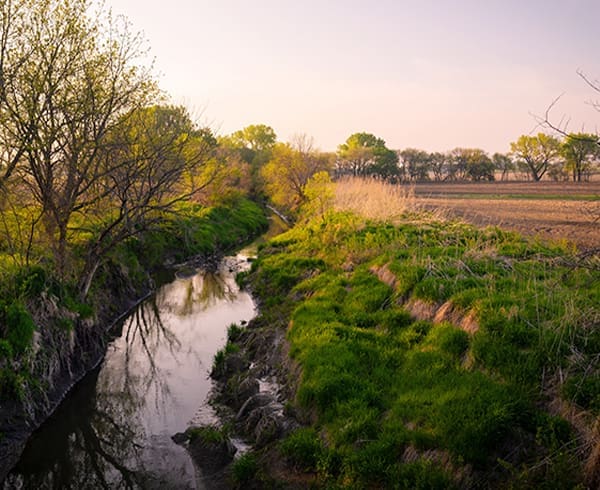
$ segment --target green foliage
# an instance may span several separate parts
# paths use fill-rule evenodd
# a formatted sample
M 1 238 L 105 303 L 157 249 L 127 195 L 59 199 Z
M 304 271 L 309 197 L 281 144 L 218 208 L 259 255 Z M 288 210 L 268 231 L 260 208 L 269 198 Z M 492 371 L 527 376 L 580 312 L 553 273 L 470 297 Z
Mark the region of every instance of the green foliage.
M 599 137 L 593 134 L 579 133 L 572 133 L 567 136 L 561 147 L 561 153 L 566 161 L 566 170 L 571 172 L 573 181 L 580 181 L 591 168 L 592 164 L 596 161 L 600 155 L 599 142 Z
M 12 347 L 12 351 L 16 354 L 23 354 L 31 345 L 33 334 L 36 328 L 33 320 L 25 305 L 17 301 L 12 303 L 0 305 L 0 320 L 6 327 L 6 339 Z
M 584 408 L 593 410 L 597 413 L 600 413 L 600 373 L 597 372 L 592 374 L 585 373 L 571 377 L 564 386 L 564 395 L 568 398 Z
M 46 288 L 48 284 L 48 278 L 46 270 L 39 266 L 32 266 L 19 269 L 14 278 L 16 288 L 18 292 L 28 298 L 33 298 L 41 294 Z
M 369 133 L 353 133 L 346 141 L 338 147 L 338 169 L 343 174 L 355 176 L 375 176 L 387 179 L 393 179 L 399 177 L 398 157 L 396 153 L 386 147 L 385 141 Z
M 511 152 L 517 159 L 517 163 L 523 167 L 531 176 L 535 181 L 539 181 L 551 167 L 555 164 L 560 152 L 560 141 L 555 137 L 541 133 L 534 136 L 524 135 L 520 136 L 516 142 L 511 143 Z
M 12 345 L 8 340 L 4 339 L 0 339 L 0 364 L 4 359 L 8 359 L 10 360 L 13 356 L 13 349 Z
M 227 440 L 227 436 L 223 430 L 217 427 L 209 426 L 204 427 L 199 427 L 193 428 L 188 431 L 189 439 L 190 441 L 199 440 L 203 442 L 212 444 L 225 442 Z
M 0 400 L 22 400 L 24 396 L 26 383 L 25 378 L 22 374 L 16 372 L 10 368 L 0 368 Z

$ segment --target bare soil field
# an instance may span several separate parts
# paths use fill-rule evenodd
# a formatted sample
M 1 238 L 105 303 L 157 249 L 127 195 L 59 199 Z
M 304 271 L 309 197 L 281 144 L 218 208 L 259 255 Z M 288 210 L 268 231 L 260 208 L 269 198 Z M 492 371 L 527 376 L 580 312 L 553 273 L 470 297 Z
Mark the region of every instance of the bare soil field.
M 439 211 L 449 216 L 455 216 L 480 226 L 497 225 L 503 228 L 518 231 L 528 235 L 554 240 L 565 240 L 575 244 L 580 251 L 600 249 L 600 182 L 573 183 L 539 182 L 444 183 L 426 183 L 414 185 L 414 192 L 421 206 L 429 210 Z

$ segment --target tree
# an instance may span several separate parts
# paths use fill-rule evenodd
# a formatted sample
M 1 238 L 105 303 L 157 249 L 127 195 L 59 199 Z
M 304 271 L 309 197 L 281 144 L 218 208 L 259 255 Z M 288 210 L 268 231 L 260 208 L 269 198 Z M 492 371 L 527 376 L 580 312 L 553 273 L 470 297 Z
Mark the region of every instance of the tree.
M 231 134 L 231 135 L 221 138 L 219 142 L 221 146 L 238 152 L 240 158 L 250 165 L 251 181 L 251 193 L 257 195 L 261 193 L 264 184 L 261 180 L 261 169 L 270 159 L 277 140 L 276 134 L 272 127 L 262 124 L 257 124 L 248 126 Z
M 447 165 L 447 161 L 448 159 L 446 154 L 438 152 L 434 152 L 429 155 L 429 167 L 434 177 L 434 181 L 441 181 L 445 179 L 444 175 Z
M 110 16 L 106 19 L 90 18 L 87 13 L 91 4 L 86 0 L 61 1 L 49 0 L 37 2 L 15 0 L 4 4 L 4 9 L 13 8 L 1 34 L 2 58 L 0 62 L 3 88 L 0 92 L 0 123 L 4 146 L 12 149 L 12 157 L 5 167 L 5 176 L 19 169 L 20 174 L 42 211 L 42 221 L 53 250 L 57 268 L 62 275 L 66 272 L 68 229 L 71 218 L 91 202 L 97 180 L 107 172 L 99 155 L 104 138 L 127 113 L 146 104 L 158 96 L 158 91 L 148 71 L 133 65 L 132 61 L 142 53 L 140 38 L 130 34 L 125 25 L 116 24 Z
M 494 153 L 492 157 L 492 161 L 496 170 L 501 172 L 501 181 L 509 180 L 508 179 L 509 172 L 516 170 L 516 166 L 509 154 Z
M 265 152 L 267 152 L 273 148 L 277 139 L 275 132 L 272 127 L 262 124 L 258 124 L 256 125 L 250 125 L 233 133 L 230 137 L 234 146 L 241 148 L 246 148 L 258 154 Z
M 400 151 L 399 155 L 403 172 L 411 180 L 416 181 L 429 180 L 430 160 L 430 155 L 426 152 L 421 150 L 410 148 Z
M 566 169 L 570 171 L 574 182 L 581 182 L 583 174 L 590 169 L 592 165 L 600 156 L 600 138 L 596 135 L 584 133 L 570 133 L 565 139 L 561 147 L 561 154 L 565 159 Z
M 295 212 L 306 201 L 305 186 L 313 175 L 322 171 L 328 172 L 331 168 L 331 159 L 328 155 L 321 153 L 313 148 L 313 139 L 304 135 L 293 137 L 293 143 L 277 143 L 273 149 L 272 157 L 263 168 L 261 172 L 265 182 L 266 193 L 274 204 L 288 211 Z
M 302 208 L 302 213 L 308 217 L 319 216 L 323 218 L 327 212 L 332 208 L 335 200 L 335 188 L 329 173 L 325 171 L 320 171 L 311 176 L 304 187 L 304 193 L 306 197 L 306 201 Z
M 3 149 L 0 183 L 9 197 L 26 189 L 31 201 L 26 203 L 40 215 L 31 218 L 32 229 L 40 224 L 50 245 L 57 271 L 62 278 L 79 281 L 81 297 L 85 297 L 98 266 L 112 248 L 129 237 L 146 230 L 179 201 L 193 195 L 211 179 L 206 164 L 216 145 L 216 140 L 207 128 L 197 128 L 183 107 L 155 105 L 163 98 L 148 69 L 134 63 L 144 54 L 140 35 L 131 34 L 125 21 L 115 22 L 110 15 L 89 16 L 90 0 L 15 0 L 1 3 L 3 18 L 0 28 L 0 135 Z M 70 256 L 75 242 L 81 238 L 83 232 L 89 241 L 83 264 Z
M 385 141 L 369 133 L 354 133 L 342 144 L 338 148 L 336 165 L 338 174 L 342 175 L 363 176 L 375 176 L 393 180 L 398 178 L 400 174 L 400 170 L 398 166 L 398 155 L 393 151 L 388 149 L 385 145 Z
M 556 163 L 560 153 L 560 141 L 554 137 L 543 133 L 539 133 L 535 136 L 522 135 L 516 142 L 511 143 L 511 152 L 523 165 L 531 176 L 534 181 L 539 181 L 548 170 L 550 166 Z
M 216 165 L 209 165 L 217 141 L 207 128 L 197 129 L 185 108 L 176 106 L 154 106 L 136 110 L 123 119 L 106 138 L 99 152 L 101 169 L 85 207 L 81 207 L 79 212 L 84 218 L 84 224 L 78 228 L 79 232 L 84 231 L 92 237 L 88 243 L 84 266 L 80 272 L 80 290 L 83 297 L 87 294 L 96 270 L 109 252 L 118 244 L 131 237 L 148 230 L 162 219 L 163 213 L 172 210 L 177 203 L 188 199 L 212 182 L 221 169 Z
M 483 181 L 481 180 L 493 181 L 495 178 L 494 172 L 495 168 L 493 163 L 485 151 L 478 149 L 468 149 L 466 153 L 466 173 L 469 178 L 474 181 Z

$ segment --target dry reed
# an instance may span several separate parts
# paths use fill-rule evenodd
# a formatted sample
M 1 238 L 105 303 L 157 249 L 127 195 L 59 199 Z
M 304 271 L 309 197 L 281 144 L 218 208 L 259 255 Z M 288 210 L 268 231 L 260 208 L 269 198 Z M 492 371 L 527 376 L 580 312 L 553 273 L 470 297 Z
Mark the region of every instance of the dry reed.
M 401 218 L 404 213 L 417 210 L 413 188 L 384 182 L 373 178 L 348 177 L 339 180 L 336 184 L 334 207 L 336 211 L 351 211 L 372 220 L 383 221 L 393 221 Z

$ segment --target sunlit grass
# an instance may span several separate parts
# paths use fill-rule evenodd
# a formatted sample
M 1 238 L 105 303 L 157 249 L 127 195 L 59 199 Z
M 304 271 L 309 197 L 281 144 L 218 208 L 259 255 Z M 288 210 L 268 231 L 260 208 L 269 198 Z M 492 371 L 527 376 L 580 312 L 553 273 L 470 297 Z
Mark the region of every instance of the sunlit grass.
M 404 487 L 446 488 L 454 483 L 469 486 L 468 473 L 458 469 L 466 463 L 486 475 L 495 472 L 498 458 L 512 458 L 508 449 L 519 445 L 522 459 L 505 465 L 528 482 L 549 484 L 558 475 L 566 481 L 579 478 L 577 465 L 560 448 L 573 442 L 568 423 L 543 411 L 545 382 L 558 370 L 574 378 L 564 389 L 564 396 L 590 410 L 596 410 L 598 333 L 589 328 L 589 317 L 598 318 L 600 276 L 592 269 L 561 266 L 570 251 L 566 248 L 527 240 L 515 233 L 493 228 L 481 230 L 463 223 L 415 219 L 410 195 L 398 198 L 401 204 L 384 215 L 384 205 L 360 203 L 360 190 L 371 189 L 385 202 L 392 194 L 385 194 L 386 183 L 356 181 L 337 184 L 350 198 L 348 206 L 355 209 L 367 207 L 383 220 L 366 221 L 347 211 L 297 227 L 265 245 L 254 267 L 254 290 L 264 301 L 264 314 L 273 306 L 287 305 L 291 320 L 288 332 L 290 354 L 303 368 L 294 403 L 314 416 L 316 431 L 297 434 L 282 448 L 295 464 L 318 472 L 325 485 L 388 487 L 402 479 Z M 402 306 L 412 299 L 427 303 L 434 309 L 448 303 L 477 321 L 477 329 L 465 331 L 447 321 L 416 321 Z M 572 471 L 558 471 L 563 456 L 572 464 Z

